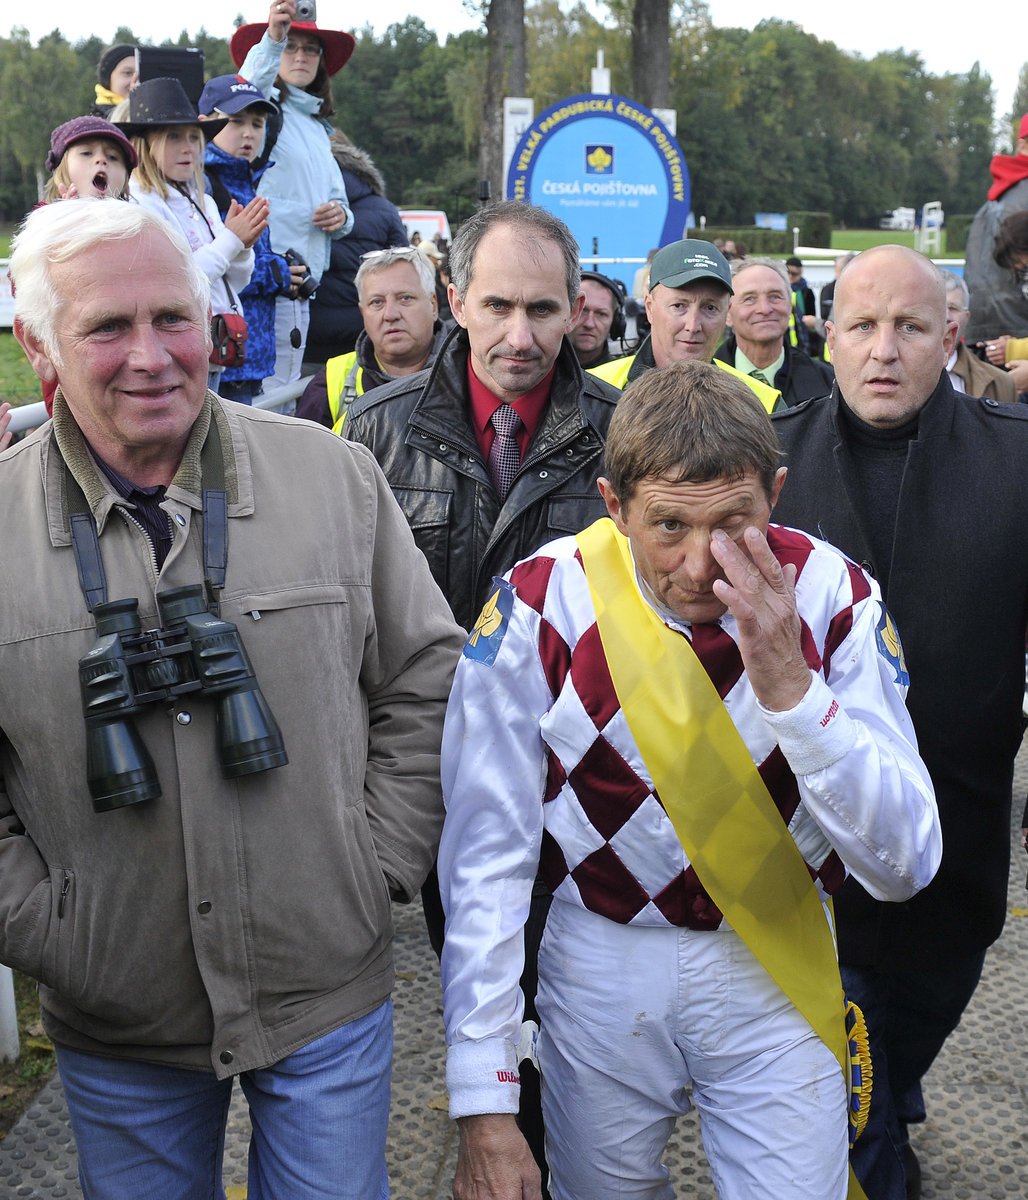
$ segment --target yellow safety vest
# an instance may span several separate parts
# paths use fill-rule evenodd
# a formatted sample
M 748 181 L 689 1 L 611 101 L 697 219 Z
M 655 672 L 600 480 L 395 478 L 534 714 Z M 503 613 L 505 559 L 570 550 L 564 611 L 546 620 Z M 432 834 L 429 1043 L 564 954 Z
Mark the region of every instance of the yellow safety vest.
M 781 392 L 773 387 L 747 375 L 721 360 L 715 359 L 712 365 L 737 377 L 753 391 L 767 412 L 772 413 L 781 400 Z M 624 389 L 632 366 L 637 356 L 633 355 L 591 368 L 590 373 L 620 389 Z
M 333 432 L 341 436 L 349 404 L 356 398 L 363 394 L 363 368 L 357 364 L 357 352 L 355 350 L 328 360 L 326 364 L 326 385 Z

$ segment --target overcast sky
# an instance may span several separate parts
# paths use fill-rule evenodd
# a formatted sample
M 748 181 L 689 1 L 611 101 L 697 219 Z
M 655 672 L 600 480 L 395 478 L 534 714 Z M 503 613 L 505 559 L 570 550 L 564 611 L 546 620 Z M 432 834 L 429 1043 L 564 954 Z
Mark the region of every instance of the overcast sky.
M 993 79 L 997 116 L 1009 111 L 1026 53 L 1015 22 L 999 22 L 1001 28 L 990 31 L 985 9 L 977 18 L 967 9 L 957 18 L 943 19 L 939 11 L 910 3 L 898 4 L 893 0 L 863 0 L 859 3 L 812 4 L 809 0 L 778 0 L 773 15 L 799 24 L 809 33 L 868 58 L 883 50 L 901 48 L 919 53 L 930 73 L 965 73 L 977 59 Z M 121 22 L 130 25 L 138 36 L 157 42 L 205 27 L 209 33 L 229 33 L 240 11 L 249 20 L 265 19 L 269 8 L 263 4 L 243 4 L 238 0 L 177 0 L 173 3 L 120 4 L 107 0 L 43 0 L 38 4 L 21 5 L 16 24 L 26 27 L 34 41 L 57 26 L 71 42 L 95 33 L 107 41 Z M 468 12 L 462 0 L 375 0 L 373 26 L 378 31 L 416 11 L 430 28 L 443 35 L 480 26 L 480 18 Z M 751 27 L 769 15 L 766 0 L 711 0 L 709 5 L 715 25 Z M 368 18 L 354 19 L 355 5 L 334 0 L 320 0 L 318 24 L 350 29 L 363 26 Z M 4 5 L 8 14 L 16 7 Z

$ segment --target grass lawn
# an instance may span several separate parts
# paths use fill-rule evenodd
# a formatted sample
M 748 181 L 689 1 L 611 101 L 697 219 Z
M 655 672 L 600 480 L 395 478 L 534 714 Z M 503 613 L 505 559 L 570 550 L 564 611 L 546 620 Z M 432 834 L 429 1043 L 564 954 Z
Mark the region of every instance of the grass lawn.
M 14 406 L 36 402 L 42 399 L 40 384 L 21 348 L 9 330 L 2 330 L 0 334 L 0 401 L 7 400 Z
M 877 245 L 892 244 L 914 248 L 914 231 L 876 230 L 833 230 L 830 246 L 834 249 L 861 251 Z
M 15 406 L 38 401 L 42 398 L 38 381 L 22 351 L 10 331 L 0 329 L 0 401 L 8 401 Z M 0 258 L 8 258 L 10 251 L 10 238 L 14 230 L 14 225 L 0 225 Z

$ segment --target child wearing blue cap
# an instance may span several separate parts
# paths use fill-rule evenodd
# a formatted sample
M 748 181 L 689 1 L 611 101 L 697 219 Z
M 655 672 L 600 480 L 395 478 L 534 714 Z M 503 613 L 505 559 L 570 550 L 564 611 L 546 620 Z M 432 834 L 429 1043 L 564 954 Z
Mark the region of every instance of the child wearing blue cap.
M 256 195 L 257 184 L 268 164 L 256 165 L 264 144 L 268 120 L 277 111 L 256 86 L 237 75 L 221 75 L 208 81 L 197 104 L 201 120 L 227 117 L 227 122 L 207 144 L 204 165 L 209 191 L 223 216 L 234 199 L 246 206 Z M 225 369 L 219 388 L 220 396 L 249 404 L 262 390 L 262 381 L 275 373 L 275 298 L 294 294 L 293 287 L 305 270 L 302 266 L 292 268 L 283 256 L 272 252 L 269 233 L 265 229 L 254 244 L 254 268 L 249 282 L 240 294 L 248 330 L 247 355 L 242 365 Z

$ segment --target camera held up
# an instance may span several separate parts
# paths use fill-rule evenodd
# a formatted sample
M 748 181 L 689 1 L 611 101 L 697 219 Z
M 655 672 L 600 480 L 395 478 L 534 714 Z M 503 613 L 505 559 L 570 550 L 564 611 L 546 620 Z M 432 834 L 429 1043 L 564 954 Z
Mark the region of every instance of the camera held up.
M 304 269 L 304 274 L 296 285 L 297 293 L 297 298 L 302 300 L 309 299 L 317 289 L 319 281 L 313 277 L 307 265 L 296 251 L 290 248 L 285 251 L 283 256 L 291 267 L 301 265 Z

